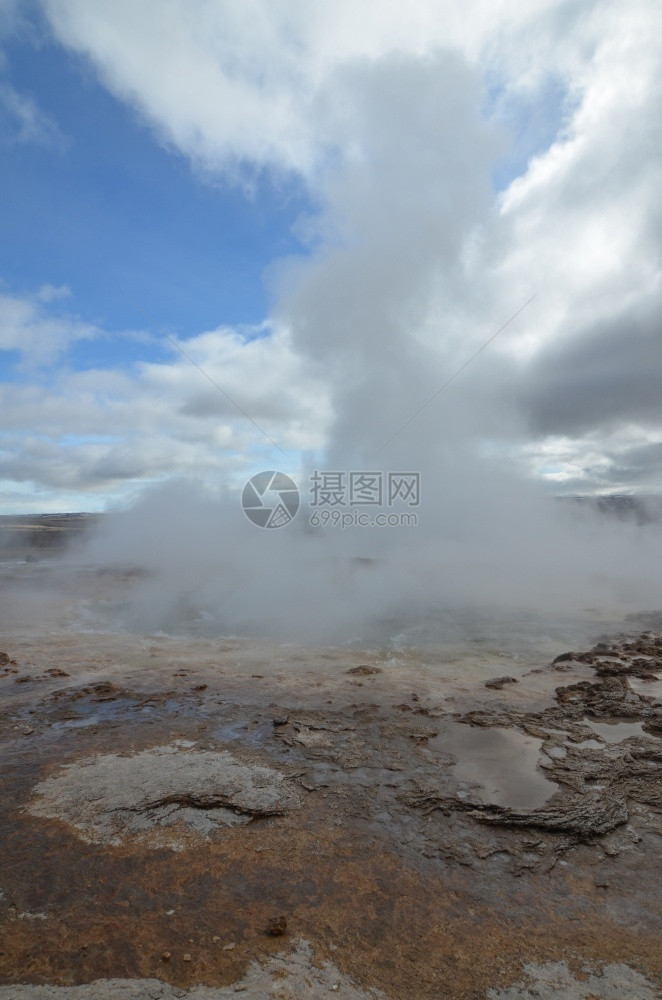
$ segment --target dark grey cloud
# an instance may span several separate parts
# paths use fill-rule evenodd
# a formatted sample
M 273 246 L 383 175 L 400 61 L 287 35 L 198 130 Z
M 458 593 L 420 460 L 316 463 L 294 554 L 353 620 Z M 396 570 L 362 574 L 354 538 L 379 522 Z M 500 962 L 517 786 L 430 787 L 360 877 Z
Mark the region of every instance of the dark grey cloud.
M 644 491 L 656 484 L 662 487 L 662 443 L 656 442 L 646 445 L 642 445 L 630 448 L 621 454 L 613 454 L 610 466 L 602 475 L 605 485 L 611 484 L 617 488 L 631 487 L 636 492 Z
M 586 330 L 573 331 L 571 335 L 543 349 L 523 371 L 518 397 L 534 434 L 576 436 L 599 430 L 612 431 L 624 423 L 636 423 L 649 428 L 662 428 L 662 303 L 658 300 L 642 309 L 624 312 L 608 321 L 599 323 Z

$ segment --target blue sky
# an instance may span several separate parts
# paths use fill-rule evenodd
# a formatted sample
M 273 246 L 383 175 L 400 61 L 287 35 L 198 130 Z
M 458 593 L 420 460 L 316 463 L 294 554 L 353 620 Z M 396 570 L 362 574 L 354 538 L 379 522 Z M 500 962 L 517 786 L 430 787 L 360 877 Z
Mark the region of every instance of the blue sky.
M 260 324 L 268 313 L 270 298 L 263 272 L 273 260 L 302 250 L 290 232 L 294 220 L 308 207 L 303 183 L 264 172 L 251 178 L 250 190 L 219 178 L 203 178 L 178 151 L 165 148 L 135 113 L 102 88 L 89 65 L 50 40 L 14 39 L 6 47 L 6 78 L 18 93 L 29 96 L 59 131 L 40 140 L 20 139 L 20 123 L 5 109 L 0 120 L 3 150 L 0 168 L 4 238 L 0 247 L 0 272 L 5 289 L 24 295 L 46 284 L 69 287 L 72 295 L 62 306 L 107 330 L 132 330 L 146 326 L 130 300 L 137 302 L 165 328 L 186 337 L 221 324 Z M 75 365 L 122 363 L 145 354 L 145 346 L 122 339 L 115 348 L 112 339 L 77 346 L 70 360 Z

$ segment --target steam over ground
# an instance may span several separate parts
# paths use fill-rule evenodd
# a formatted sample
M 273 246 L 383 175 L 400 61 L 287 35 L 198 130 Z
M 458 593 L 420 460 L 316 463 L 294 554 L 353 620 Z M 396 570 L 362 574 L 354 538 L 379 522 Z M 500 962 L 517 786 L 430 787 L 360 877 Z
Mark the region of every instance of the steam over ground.
M 505 633 L 529 622 L 545 630 L 561 617 L 580 622 L 599 609 L 605 621 L 618 622 L 626 613 L 659 609 L 660 521 L 643 525 L 557 504 L 514 479 L 493 482 L 493 492 L 470 492 L 476 481 L 465 480 L 463 492 L 446 497 L 439 477 L 439 495 L 421 505 L 418 528 L 305 529 L 303 520 L 277 532 L 259 531 L 242 515 L 237 496 L 211 497 L 201 484 L 183 483 L 153 491 L 128 512 L 108 516 L 84 557 L 103 566 L 144 567 L 151 575 L 130 587 L 125 605 L 112 614 L 133 631 L 166 629 L 202 637 L 218 634 L 273 635 L 282 639 L 338 642 L 374 638 L 476 640 L 498 649 Z

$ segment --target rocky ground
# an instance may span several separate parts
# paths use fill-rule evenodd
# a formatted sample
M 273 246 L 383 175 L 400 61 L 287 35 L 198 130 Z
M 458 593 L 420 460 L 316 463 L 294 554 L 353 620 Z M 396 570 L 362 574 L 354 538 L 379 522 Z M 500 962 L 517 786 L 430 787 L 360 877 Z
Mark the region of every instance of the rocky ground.
M 0 1000 L 55 1000 L 277 998 L 434 998 L 654 1000 L 662 984 L 660 857 L 662 829 L 662 635 L 652 631 L 599 643 L 587 652 L 562 653 L 551 662 L 453 684 L 429 671 L 394 669 L 383 655 L 319 651 L 315 668 L 295 650 L 239 656 L 240 641 L 197 643 L 81 635 L 9 642 L 0 658 L 0 789 Z

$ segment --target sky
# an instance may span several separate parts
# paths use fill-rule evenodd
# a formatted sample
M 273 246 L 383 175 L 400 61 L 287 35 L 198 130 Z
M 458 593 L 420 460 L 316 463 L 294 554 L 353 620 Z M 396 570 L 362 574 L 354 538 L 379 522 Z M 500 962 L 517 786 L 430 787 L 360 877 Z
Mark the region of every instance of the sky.
M 442 468 L 444 483 L 484 491 L 503 470 L 550 495 L 662 491 L 661 157 L 662 9 L 656 0 L 463 0 L 333 0 L 112 0 L 0 0 L 0 218 L 0 512 L 103 510 L 132 504 L 145 489 L 193 476 L 213 488 L 226 488 L 267 467 L 300 476 L 302 468 Z

